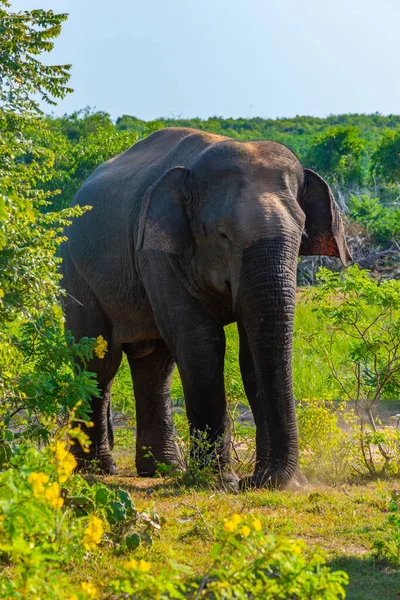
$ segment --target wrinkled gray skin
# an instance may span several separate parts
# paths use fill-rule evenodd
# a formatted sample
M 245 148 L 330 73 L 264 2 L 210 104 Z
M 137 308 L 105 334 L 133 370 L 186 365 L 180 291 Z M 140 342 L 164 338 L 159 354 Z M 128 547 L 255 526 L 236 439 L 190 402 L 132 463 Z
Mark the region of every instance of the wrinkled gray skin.
M 92 441 L 91 454 L 77 458 L 97 458 L 104 472 L 117 472 L 111 454 L 113 443 L 110 404 L 111 385 L 125 351 L 130 365 L 137 408 L 137 435 L 136 464 L 139 475 L 153 475 L 158 462 L 181 465 L 181 457 L 174 441 L 169 392 L 172 370 L 176 362 L 180 371 L 191 430 L 206 430 L 210 441 L 217 444 L 219 465 L 227 478 L 235 479 L 229 467 L 230 431 L 223 377 L 225 341 L 224 325 L 237 321 L 240 339 L 240 366 L 245 390 L 255 418 L 257 455 L 252 484 L 283 487 L 290 481 L 298 466 L 298 445 L 291 366 L 296 283 L 296 267 L 299 254 L 323 254 L 340 257 L 345 265 L 350 258 L 344 239 L 342 223 L 330 189 L 322 178 L 303 167 L 289 149 L 275 142 L 238 142 L 229 138 L 185 128 L 169 128 L 154 133 L 119 156 L 101 165 L 84 183 L 73 202 L 94 207 L 67 230 L 68 241 L 63 248 L 63 284 L 68 294 L 65 305 L 66 325 L 77 339 L 102 335 L 109 343 L 105 359 L 93 359 L 88 368 L 96 373 L 103 397 L 92 401 L 94 427 L 86 430 Z M 152 457 L 143 449 L 151 447 Z

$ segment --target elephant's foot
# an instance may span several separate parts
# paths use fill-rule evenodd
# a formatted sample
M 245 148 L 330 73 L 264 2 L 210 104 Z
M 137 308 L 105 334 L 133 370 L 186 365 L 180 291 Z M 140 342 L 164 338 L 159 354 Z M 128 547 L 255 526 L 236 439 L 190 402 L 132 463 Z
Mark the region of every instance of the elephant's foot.
M 78 464 L 77 469 L 80 471 L 88 473 L 93 473 L 105 475 L 116 475 L 118 471 L 116 464 L 112 456 L 108 454 L 104 456 L 92 456 L 89 454 L 87 454 L 82 456 L 82 455 L 75 456 Z
M 298 491 L 305 488 L 308 484 L 308 480 L 299 468 L 298 468 L 293 476 L 288 483 L 284 485 L 282 489 L 289 491 Z
M 307 479 L 298 467 L 292 477 L 287 477 L 284 473 L 278 472 L 272 472 L 268 469 L 256 471 L 253 475 L 243 478 L 240 482 L 240 490 L 246 490 L 254 488 L 265 488 L 295 491 L 299 490 L 308 484 Z
M 228 492 L 239 492 L 240 479 L 236 473 L 230 468 L 229 468 L 220 473 L 221 486 Z
M 162 474 L 182 473 L 185 469 L 184 459 L 177 447 L 173 452 L 154 451 L 149 447 L 142 447 L 141 450 L 137 450 L 136 459 L 136 465 L 138 476 L 143 477 L 153 477 L 157 474 L 164 475 Z

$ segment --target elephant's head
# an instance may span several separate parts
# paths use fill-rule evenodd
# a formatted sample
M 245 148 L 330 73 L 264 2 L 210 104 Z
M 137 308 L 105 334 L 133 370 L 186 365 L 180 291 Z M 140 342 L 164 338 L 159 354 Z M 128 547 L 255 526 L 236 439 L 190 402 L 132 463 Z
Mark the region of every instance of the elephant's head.
M 296 157 L 285 147 L 273 142 L 240 143 L 233 141 L 225 141 L 214 145 L 201 154 L 190 170 L 182 167 L 173 168 L 164 174 L 149 192 L 140 224 L 138 246 L 178 255 L 191 265 L 199 286 L 208 297 L 221 306 L 229 305 L 234 318 L 238 321 L 242 345 L 249 347 L 253 362 L 252 366 L 258 390 L 254 402 L 259 407 L 255 412 L 257 430 L 257 464 L 255 478 L 258 484 L 268 480 L 279 486 L 291 478 L 298 463 L 298 447 L 291 373 L 292 338 L 296 289 L 296 269 L 299 254 L 338 256 L 345 265 L 350 258 L 346 245 L 342 222 L 330 188 L 318 174 L 302 167 Z

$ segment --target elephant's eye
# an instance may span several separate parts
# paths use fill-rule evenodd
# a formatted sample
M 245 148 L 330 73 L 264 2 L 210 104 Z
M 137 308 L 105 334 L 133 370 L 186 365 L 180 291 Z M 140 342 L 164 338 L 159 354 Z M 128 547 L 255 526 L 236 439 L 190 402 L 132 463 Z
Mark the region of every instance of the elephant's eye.
M 218 226 L 217 229 L 218 234 L 220 238 L 225 240 L 229 240 L 229 237 L 226 229 L 222 226 Z

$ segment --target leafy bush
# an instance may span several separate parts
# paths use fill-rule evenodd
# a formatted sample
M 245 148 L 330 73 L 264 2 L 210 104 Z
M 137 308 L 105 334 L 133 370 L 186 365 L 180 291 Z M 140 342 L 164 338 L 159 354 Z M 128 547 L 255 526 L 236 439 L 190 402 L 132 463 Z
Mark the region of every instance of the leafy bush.
M 141 513 L 134 506 L 129 494 L 121 489 L 111 490 L 100 482 L 91 485 L 79 475 L 72 474 L 76 466 L 76 460 L 61 439 L 55 438 L 51 445 L 40 451 L 26 444 L 9 445 L 8 467 L 0 471 L 0 571 L 10 568 L 9 577 L 0 577 L 0 598 L 17 599 L 39 598 L 46 599 L 70 597 L 72 587 L 63 571 L 67 565 L 79 566 L 88 554 L 94 552 L 103 541 L 118 553 L 134 551 L 141 543 L 152 544 L 152 534 L 160 529 L 158 515 Z M 85 436 L 79 428 L 68 429 L 70 435 L 85 443 Z
M 0 76 L 2 83 L 0 94 L 0 330 L 0 420 L 9 428 L 22 435 L 25 429 L 27 434 L 46 438 L 54 425 L 52 419 L 60 413 L 66 414 L 81 398 L 80 417 L 87 417 L 88 399 L 91 394 L 96 395 L 96 383 L 93 376 L 73 364 L 73 359 L 79 356 L 85 365 L 93 350 L 94 342 L 86 340 L 74 345 L 72 338 L 63 334 L 60 310 L 58 306 L 60 296 L 57 249 L 63 238 L 63 230 L 71 218 L 81 215 L 85 209 L 77 208 L 44 214 L 44 209 L 49 207 L 51 194 L 43 190 L 43 186 L 51 177 L 51 170 L 54 164 L 54 154 L 45 147 L 33 143 L 30 136 L 33 130 L 45 132 L 44 122 L 40 115 L 36 94 L 53 105 L 53 98 L 62 98 L 70 89 L 66 86 L 69 76 L 69 66 L 43 65 L 36 56 L 53 48 L 52 39 L 58 36 L 67 15 L 38 9 L 17 14 L 7 11 L 9 3 L 2 1 L 0 10 L 2 58 Z
M 373 173 L 381 177 L 389 183 L 398 183 L 400 180 L 400 131 L 395 131 L 387 130 L 382 137 L 371 158 L 371 169 Z
M 384 560 L 395 566 L 400 565 L 400 493 L 394 490 L 389 497 L 383 496 L 385 503 L 385 509 L 389 514 L 387 515 L 383 530 L 383 535 L 379 536 L 379 539 L 376 539 L 374 545 L 374 554 L 378 560 Z
M 353 448 L 354 441 L 352 435 L 355 430 L 355 412 L 347 410 L 346 403 L 342 403 L 338 406 L 330 399 L 320 399 L 312 398 L 299 401 L 296 409 L 299 434 L 300 465 L 307 477 L 329 479 L 329 481 L 340 480 L 346 477 L 349 472 L 350 463 L 354 453 Z M 343 431 L 343 425 L 347 425 L 350 430 L 346 432 Z
M 383 427 L 376 415 L 377 402 L 395 397 L 400 394 L 400 281 L 390 280 L 380 282 L 371 278 L 368 273 L 353 265 L 341 274 L 321 269 L 318 275 L 320 285 L 310 292 L 309 296 L 315 304 L 313 309 L 318 316 L 320 325 L 328 331 L 328 341 L 325 345 L 317 344 L 315 334 L 311 333 L 304 337 L 317 353 L 323 356 L 330 369 L 332 378 L 337 382 L 345 399 L 350 402 L 359 423 L 357 459 L 352 464 L 359 471 L 375 475 L 382 471 L 398 472 L 400 468 L 399 430 L 388 427 Z M 343 351 L 339 356 L 331 354 L 334 341 L 351 340 L 350 344 L 343 344 Z
M 349 199 L 349 205 L 350 215 L 353 220 L 362 224 L 365 228 L 373 237 L 375 241 L 379 243 L 392 242 L 400 239 L 400 212 L 398 204 L 394 204 L 387 206 L 383 205 L 378 198 L 372 198 L 366 195 L 356 196 L 352 195 Z
M 156 575 L 151 574 L 151 565 L 144 561 L 130 561 L 125 564 L 124 573 L 111 584 L 111 589 L 118 594 L 115 598 L 123 598 L 125 593 L 141 599 L 168 598 L 196 599 L 201 597 L 216 600 L 234 599 L 245 600 L 258 597 L 268 599 L 278 598 L 282 600 L 294 598 L 308 600 L 332 600 L 346 597 L 344 588 L 348 580 L 347 575 L 341 571 L 333 572 L 326 566 L 323 556 L 318 552 L 311 552 L 303 542 L 263 534 L 261 521 L 255 517 L 244 517 L 234 513 L 217 532 L 215 542 L 211 550 L 211 566 L 201 579 L 197 580 L 190 576 L 190 570 L 174 563 L 171 568 Z
M 364 173 L 363 158 L 366 152 L 365 142 L 360 137 L 360 130 L 355 127 L 347 127 L 339 126 L 337 127 L 332 127 L 322 134 L 316 137 L 314 141 L 310 146 L 305 160 L 306 164 L 317 171 L 326 178 L 337 181 L 340 184 L 344 184 L 349 185 L 354 183 L 361 184 L 364 177 Z

